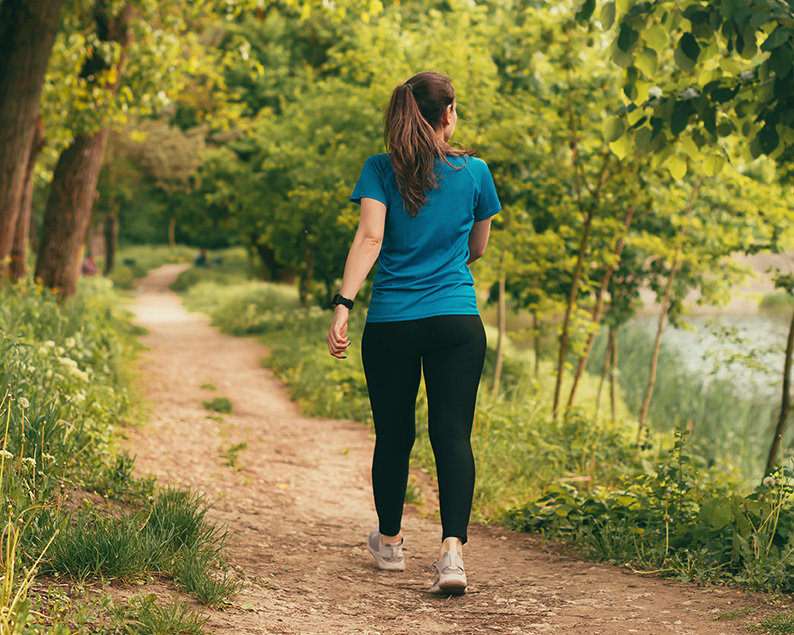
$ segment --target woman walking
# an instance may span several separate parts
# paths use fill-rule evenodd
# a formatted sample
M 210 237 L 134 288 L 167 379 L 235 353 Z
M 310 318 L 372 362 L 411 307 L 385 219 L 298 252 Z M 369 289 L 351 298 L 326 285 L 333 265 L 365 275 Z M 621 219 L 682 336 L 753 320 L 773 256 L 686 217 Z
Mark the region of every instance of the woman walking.
M 382 570 L 403 571 L 401 522 L 412 446 L 415 438 L 415 407 L 420 378 L 424 374 L 428 403 L 429 435 L 436 461 L 443 537 L 432 592 L 460 595 L 467 587 L 461 548 L 466 542 L 474 485 L 474 462 L 470 441 L 477 391 L 487 346 L 478 310 L 469 264 L 483 255 L 489 236 L 491 217 L 501 209 L 488 166 L 469 151 L 458 150 L 448 145 L 457 121 L 455 95 L 451 79 L 440 73 L 422 72 L 395 88 L 385 115 L 385 138 L 389 153 L 369 157 L 350 199 L 361 206 L 359 226 L 347 259 L 340 293 L 334 298 L 335 314 L 326 340 L 332 356 L 344 358 L 350 342 L 347 336 L 348 315 L 356 295 L 376 260 L 378 264 L 362 342 L 362 355 L 376 433 L 372 470 L 373 493 L 380 525 L 371 532 L 367 545 Z

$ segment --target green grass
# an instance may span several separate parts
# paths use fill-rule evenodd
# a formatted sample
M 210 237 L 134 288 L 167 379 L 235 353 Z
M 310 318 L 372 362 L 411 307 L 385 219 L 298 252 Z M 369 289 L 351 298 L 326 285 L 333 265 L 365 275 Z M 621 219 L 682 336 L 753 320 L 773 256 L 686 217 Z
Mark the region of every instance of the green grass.
M 172 248 L 168 245 L 141 245 L 139 246 L 121 246 L 116 255 L 114 268 L 109 277 L 117 288 L 124 289 L 133 289 L 136 280 L 145 277 L 149 271 L 169 263 L 185 263 L 192 262 L 197 250 L 184 245 L 177 245 Z M 101 257 L 96 259 L 101 272 L 104 267 L 104 261 Z
M 216 397 L 210 400 L 203 400 L 202 403 L 205 409 L 223 414 L 230 414 L 233 409 L 233 404 L 227 397 Z
M 175 599 L 171 600 L 168 604 L 158 604 L 156 594 L 136 596 L 113 608 L 112 614 L 116 622 L 115 632 L 133 635 L 202 635 L 208 618 Z
M 765 633 L 769 635 L 784 635 L 794 633 L 794 611 L 786 611 L 771 615 L 763 620 L 759 624 L 746 627 L 748 632 L 758 632 Z

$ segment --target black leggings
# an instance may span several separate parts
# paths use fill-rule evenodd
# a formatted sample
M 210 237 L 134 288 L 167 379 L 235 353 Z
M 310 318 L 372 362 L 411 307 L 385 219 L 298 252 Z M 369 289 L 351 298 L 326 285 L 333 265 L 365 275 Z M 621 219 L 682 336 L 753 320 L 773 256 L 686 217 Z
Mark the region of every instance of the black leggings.
M 470 439 L 477 394 L 486 348 L 485 334 L 479 315 L 447 315 L 407 321 L 366 324 L 362 340 L 362 354 L 376 434 L 372 471 L 373 490 L 380 532 L 391 537 L 400 533 L 403 507 L 407 483 L 410 453 L 415 439 L 415 406 L 421 373 L 424 373 L 428 403 L 429 435 L 436 461 L 443 538 L 457 537 L 465 544 L 473 494 L 475 469 Z

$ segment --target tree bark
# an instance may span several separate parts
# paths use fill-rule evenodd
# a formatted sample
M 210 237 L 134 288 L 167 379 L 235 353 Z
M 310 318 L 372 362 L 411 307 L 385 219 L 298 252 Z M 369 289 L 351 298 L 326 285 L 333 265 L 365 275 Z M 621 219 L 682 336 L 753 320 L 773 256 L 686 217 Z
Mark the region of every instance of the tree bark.
M 766 473 L 772 472 L 778 460 L 782 443 L 782 439 L 791 410 L 791 399 L 790 388 L 792 355 L 794 351 L 794 313 L 789 328 L 785 357 L 785 363 L 783 375 L 783 383 L 780 415 L 778 420 L 769 453 L 766 466 Z
M 61 300 L 75 294 L 79 272 L 79 259 L 89 223 L 99 175 L 109 133 L 107 128 L 92 134 L 79 134 L 61 154 L 57 163 L 46 209 L 36 273 L 46 287 L 57 289 Z M 96 13 L 98 31 L 101 40 L 119 42 L 123 47 L 117 70 L 115 83 L 108 88 L 112 93 L 117 89 L 125 58 L 124 52 L 128 41 L 128 27 L 132 12 L 130 5 L 126 5 L 115 18 L 111 18 L 98 7 Z M 87 77 L 93 77 L 97 72 L 107 69 L 106 61 L 96 56 L 92 57 L 80 73 Z
M 55 169 L 50 196 L 47 203 L 35 276 L 40 278 L 45 287 L 58 289 L 61 297 L 65 298 L 75 294 L 79 271 L 79 259 L 90 219 L 97 180 L 109 131 L 103 130 L 95 134 L 78 136 L 60 156 Z
M 43 123 L 39 115 L 29 153 L 23 188 L 23 193 L 19 206 L 19 216 L 17 223 L 11 255 L 10 270 L 10 276 L 12 280 L 19 280 L 25 278 L 27 271 L 27 254 L 32 215 L 32 200 L 34 181 L 34 171 L 37 158 L 44 144 L 44 132 Z
M 670 296 L 678 268 L 681 249 L 680 243 L 675 251 L 667 283 L 652 354 L 649 380 L 638 420 L 638 429 L 637 440 L 639 444 L 649 408 L 655 383 L 659 349 L 666 319 L 670 304 Z M 702 181 L 698 181 L 693 189 L 686 212 L 686 217 L 689 217 Z M 679 230 L 679 239 L 684 237 L 685 225 Z
M 596 333 L 594 330 L 589 336 L 583 354 L 580 359 L 576 370 L 566 406 L 566 410 L 571 408 L 573 404 L 578 384 L 585 369 Z M 599 324 L 605 296 L 611 277 L 614 271 L 614 265 L 608 267 L 603 279 L 597 295 L 596 303 L 592 313 L 592 320 L 595 324 Z M 628 212 L 624 227 L 624 231 L 616 246 L 614 252 L 616 257 L 619 261 L 624 246 L 625 238 L 631 223 L 635 209 L 633 205 Z
M 169 220 L 168 236 L 169 246 L 173 249 L 176 245 L 176 240 L 175 236 L 176 230 L 176 218 L 172 216 Z
M 29 156 L 36 127 L 39 100 L 54 40 L 59 26 L 63 0 L 3 0 L 0 4 L 0 104 L 0 279 L 6 277 L 21 210 L 28 161 L 23 159 Z

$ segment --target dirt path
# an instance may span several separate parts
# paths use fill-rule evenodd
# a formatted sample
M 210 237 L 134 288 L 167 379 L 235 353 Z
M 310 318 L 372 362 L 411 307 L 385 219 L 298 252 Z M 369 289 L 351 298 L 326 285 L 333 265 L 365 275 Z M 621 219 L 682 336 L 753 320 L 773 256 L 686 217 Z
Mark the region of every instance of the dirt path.
M 603 634 L 723 634 L 743 632 L 748 618 L 716 621 L 717 616 L 758 601 L 734 590 L 705 589 L 632 574 L 622 569 L 571 558 L 538 546 L 532 537 L 473 526 L 465 557 L 471 590 L 461 598 L 438 598 L 427 593 L 440 533 L 439 523 L 413 514 L 405 521 L 407 568 L 403 574 L 379 572 L 363 543 L 376 518 L 368 479 L 373 436 L 365 426 L 352 422 L 303 418 L 283 387 L 259 362 L 267 352 L 256 341 L 220 335 L 201 317 L 187 313 L 167 287 L 180 268 L 170 265 L 152 273 L 144 283 L 135 309 L 140 323 L 150 330 L 144 341 L 149 348 L 142 364 L 144 391 L 153 408 L 149 427 L 133 431 L 128 445 L 137 456 L 138 472 L 155 474 L 160 481 L 190 485 L 217 501 L 210 515 L 229 526 L 232 537 L 228 555 L 237 575 L 246 582 L 243 590 L 227 610 L 212 612 L 207 631 L 225 635 L 250 633 L 391 635 L 508 633 Z M 200 401 L 222 395 L 234 402 L 234 412 L 220 420 L 209 419 Z M 240 442 L 248 445 L 238 454 L 236 470 L 219 455 Z M 200 388 L 204 382 L 213 382 L 218 391 Z

